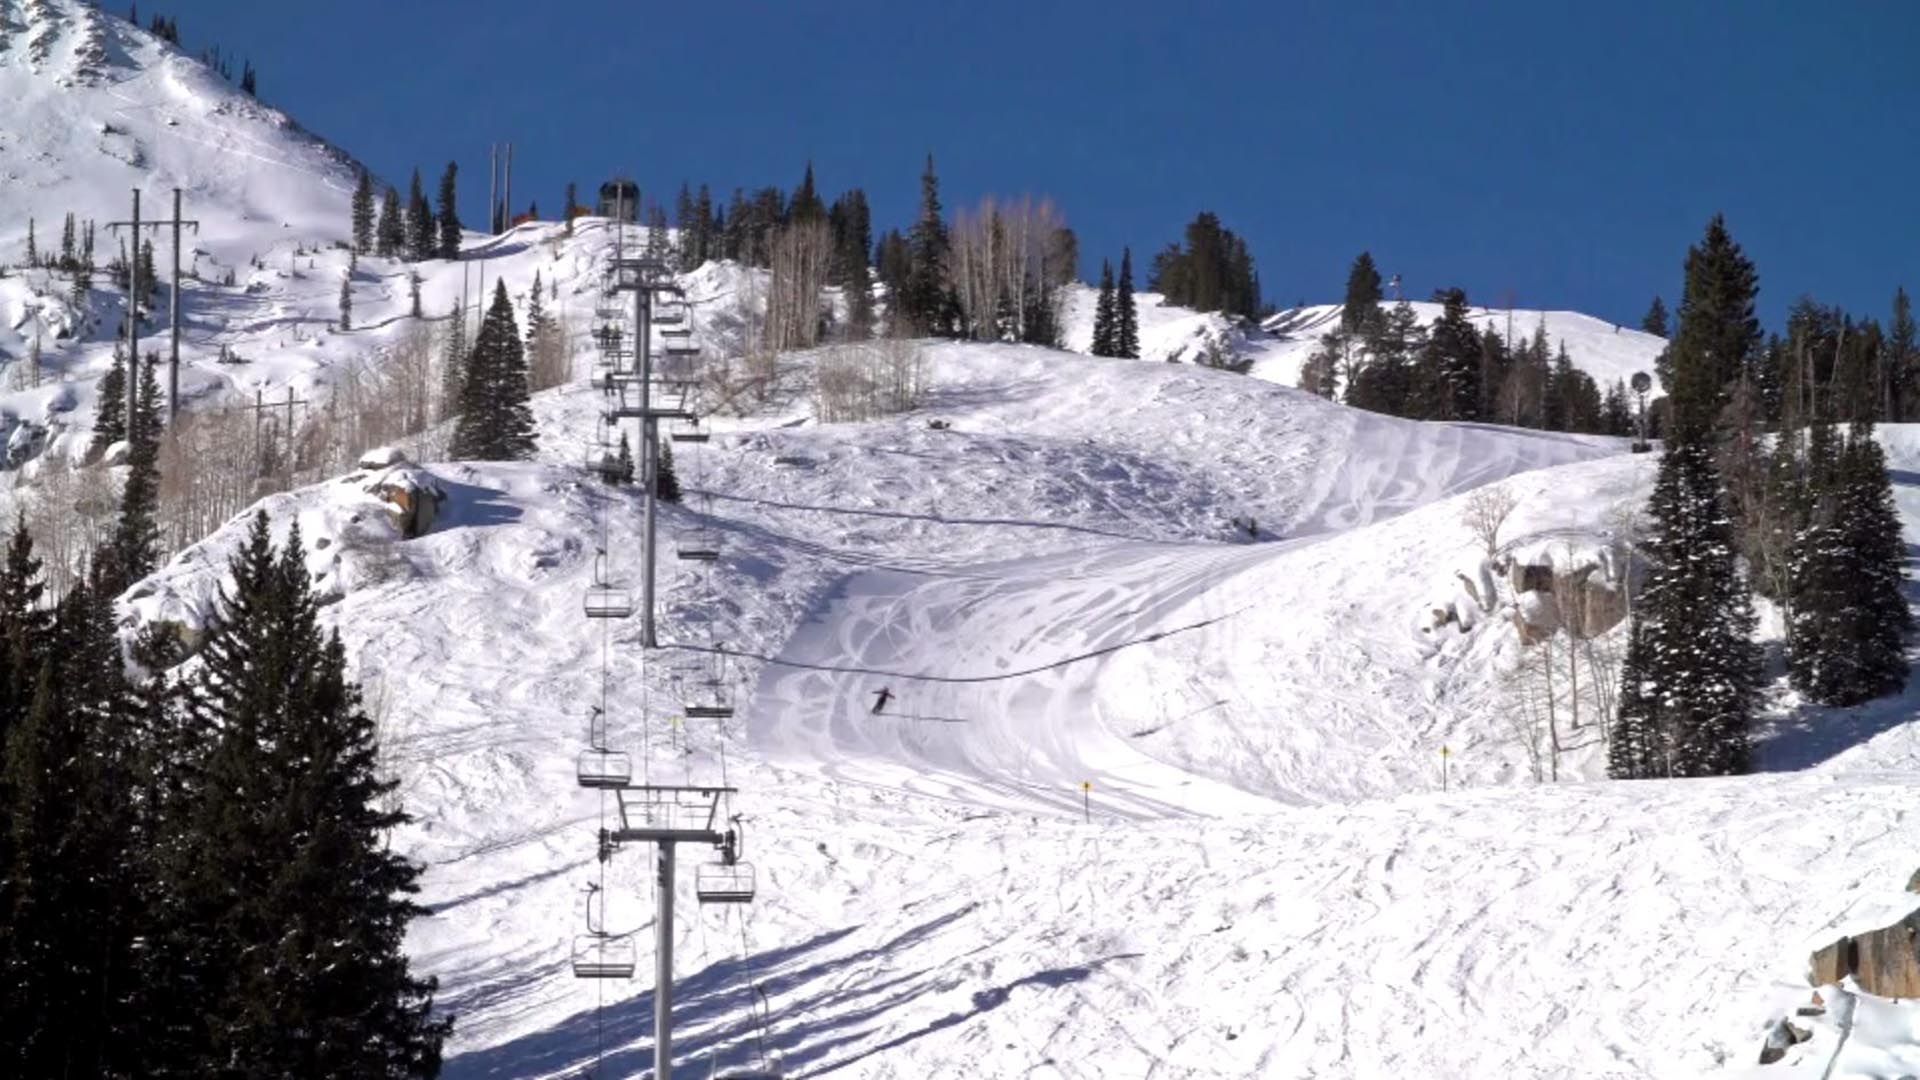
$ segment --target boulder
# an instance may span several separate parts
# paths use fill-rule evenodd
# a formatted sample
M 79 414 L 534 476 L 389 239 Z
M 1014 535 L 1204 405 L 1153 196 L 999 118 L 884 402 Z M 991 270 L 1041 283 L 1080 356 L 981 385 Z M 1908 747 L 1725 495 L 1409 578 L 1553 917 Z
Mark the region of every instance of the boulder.
M 1920 869 L 1918 868 L 1910 878 L 1905 890 L 1914 893 L 1920 893 Z
M 431 530 L 436 520 L 439 508 L 446 498 L 445 492 L 435 483 L 431 475 L 421 470 L 402 466 L 385 470 L 367 484 L 367 490 L 388 505 L 395 527 L 404 539 L 415 539 Z
M 1809 979 L 1815 986 L 1838 982 L 1850 974 L 1862 990 L 1878 996 L 1895 999 L 1920 999 L 1920 909 L 1887 927 L 1843 938 L 1811 954 Z
M 385 446 L 372 449 L 360 456 L 357 467 L 363 469 L 383 469 L 406 464 L 408 460 L 402 450 L 396 447 Z
M 1783 1018 L 1775 1022 L 1769 1030 L 1759 1058 L 1759 1063 L 1763 1065 L 1772 1064 L 1780 1061 L 1791 1047 L 1807 1040 L 1812 1036 L 1810 1030 L 1801 1028 Z
M 1549 564 L 1531 564 L 1515 561 L 1509 566 L 1510 585 L 1516 594 L 1528 592 L 1547 592 L 1552 590 L 1554 583 L 1554 568 Z

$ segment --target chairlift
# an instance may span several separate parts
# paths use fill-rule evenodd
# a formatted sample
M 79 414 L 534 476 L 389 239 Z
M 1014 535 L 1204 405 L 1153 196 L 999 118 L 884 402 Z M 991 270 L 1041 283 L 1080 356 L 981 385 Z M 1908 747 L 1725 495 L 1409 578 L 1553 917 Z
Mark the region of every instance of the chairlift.
M 589 746 L 595 750 L 604 751 L 608 749 L 608 725 L 606 712 L 601 706 L 591 705 L 588 707 L 586 740 Z
M 669 428 L 669 440 L 678 443 L 707 443 L 711 434 L 701 426 L 697 417 L 687 417 L 674 421 Z
M 652 319 L 653 325 L 663 327 L 676 326 L 686 323 L 686 315 L 684 311 L 678 308 L 671 307 L 654 312 Z
M 630 755 L 625 752 L 600 749 L 588 749 L 580 753 L 577 760 L 577 780 L 581 787 L 596 789 L 621 788 L 631 782 L 633 771 Z
M 727 678 L 727 667 L 724 653 L 695 653 L 677 665 L 672 675 L 686 717 L 690 719 L 727 719 L 734 715 L 732 688 Z
M 691 326 L 684 323 L 662 325 L 660 332 L 664 338 L 690 338 L 693 332 Z
M 572 957 L 573 972 L 576 977 L 586 979 L 627 979 L 634 975 L 637 965 L 637 947 L 631 937 L 617 937 L 601 933 L 590 933 L 577 936 L 574 941 Z
M 698 355 L 701 351 L 700 346 L 687 338 L 672 336 L 665 339 L 662 344 L 662 352 L 668 356 L 689 356 Z
M 596 584 L 588 589 L 584 599 L 584 610 L 586 617 L 593 619 L 624 619 L 633 615 L 634 605 L 632 593 L 628 590 L 602 584 Z
M 696 895 L 699 902 L 710 904 L 735 903 L 750 903 L 755 897 L 755 871 L 750 863 L 740 862 L 729 866 L 721 863 L 702 864 L 696 868 L 695 880 Z
M 675 535 L 675 553 L 679 560 L 697 562 L 715 562 L 719 559 L 721 548 L 721 537 L 718 531 L 703 528 L 678 530 Z

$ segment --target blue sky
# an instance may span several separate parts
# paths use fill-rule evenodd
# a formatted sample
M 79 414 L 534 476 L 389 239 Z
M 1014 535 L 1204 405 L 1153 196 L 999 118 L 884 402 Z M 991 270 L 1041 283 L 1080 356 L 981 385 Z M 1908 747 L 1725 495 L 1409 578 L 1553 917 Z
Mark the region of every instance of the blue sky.
M 608 0 L 541 5 L 497 0 L 332 0 L 327 4 L 218 0 L 140 6 L 175 15 L 190 52 L 212 41 L 259 67 L 262 95 L 401 185 L 416 162 L 430 177 L 457 158 L 470 221 L 483 217 L 488 144 L 516 143 L 516 201 L 556 215 L 569 178 L 586 190 L 618 169 L 669 196 L 684 178 L 716 188 L 796 183 L 809 157 L 825 192 L 864 186 L 880 226 L 910 219 L 922 155 L 935 152 L 949 210 L 990 193 L 1051 195 L 1081 236 L 1084 276 L 1126 244 L 1148 254 L 1175 237 L 1198 209 L 1211 209 L 1252 244 L 1268 300 L 1337 300 L 1348 262 L 1365 247 L 1416 296 L 1457 283 L 1476 301 L 1574 309 L 1635 323 L 1655 292 L 1675 301 L 1685 249 L 1718 210 L 1758 265 L 1769 325 L 1802 293 L 1882 316 L 1896 284 L 1920 288 L 1920 4 L 1898 2 L 1439 3 L 1011 2 L 662 3 Z

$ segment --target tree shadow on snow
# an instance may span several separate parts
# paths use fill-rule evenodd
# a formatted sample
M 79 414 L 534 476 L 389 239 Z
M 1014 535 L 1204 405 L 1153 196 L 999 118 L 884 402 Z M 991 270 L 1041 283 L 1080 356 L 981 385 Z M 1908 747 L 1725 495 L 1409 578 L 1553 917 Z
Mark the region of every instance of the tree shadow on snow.
M 433 531 L 465 526 L 487 526 L 508 524 L 519 520 L 522 515 L 521 508 L 503 500 L 504 493 L 500 490 L 452 480 L 440 473 L 434 477 L 447 497 Z
M 972 993 L 969 1009 L 947 1014 L 865 1048 L 856 1045 L 886 1033 L 896 1022 L 889 1017 L 926 995 L 947 993 L 961 986 L 961 977 L 939 968 L 878 967 L 969 916 L 978 905 L 970 903 L 931 918 L 882 943 L 839 956 L 831 951 L 859 929 L 855 925 L 822 933 L 801 943 L 724 961 L 675 981 L 676 1070 L 704 1077 L 709 1069 L 754 1065 L 760 1052 L 751 1015 L 756 983 L 773 1003 L 764 1049 L 778 1054 L 791 1077 L 824 1075 L 1000 1007 L 1022 986 L 1058 987 L 1085 980 L 1113 956 L 1089 964 L 1043 970 Z M 469 1080 L 561 1074 L 569 1076 L 637 1076 L 651 1070 L 653 993 L 648 991 L 598 1010 L 586 1008 L 548 1029 L 450 1058 L 441 1074 L 448 1080 Z

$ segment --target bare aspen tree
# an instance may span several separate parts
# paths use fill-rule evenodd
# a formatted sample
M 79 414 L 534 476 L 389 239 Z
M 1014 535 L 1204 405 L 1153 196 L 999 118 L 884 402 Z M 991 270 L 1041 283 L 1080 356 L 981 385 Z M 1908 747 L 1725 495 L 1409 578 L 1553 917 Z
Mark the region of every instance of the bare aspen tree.
M 831 266 L 831 229 L 825 221 L 813 220 L 793 223 L 774 232 L 763 347 L 774 352 L 812 347 L 819 338 L 821 298 Z
M 1470 495 L 1461 512 L 1461 521 L 1481 545 L 1488 559 L 1492 559 L 1498 552 L 1500 530 L 1517 505 L 1517 499 L 1502 486 L 1488 485 L 1475 490 Z

